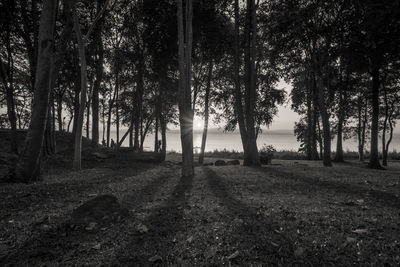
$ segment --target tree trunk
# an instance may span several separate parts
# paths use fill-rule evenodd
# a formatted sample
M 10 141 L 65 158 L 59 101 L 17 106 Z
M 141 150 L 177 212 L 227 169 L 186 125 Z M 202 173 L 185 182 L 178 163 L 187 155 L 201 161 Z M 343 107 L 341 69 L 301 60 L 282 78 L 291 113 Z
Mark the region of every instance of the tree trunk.
M 247 156 L 244 157 L 244 166 L 260 166 L 260 161 L 257 146 L 256 140 L 255 123 L 254 119 L 255 115 L 256 97 L 256 79 L 257 79 L 255 62 L 256 60 L 256 37 L 257 33 L 256 28 L 256 11 L 255 0 L 247 0 L 247 32 L 246 39 L 247 45 L 246 50 L 248 50 L 245 54 L 246 60 L 245 68 L 246 70 L 246 116 L 247 144 Z
M 142 126 L 142 108 L 143 94 L 144 92 L 143 87 L 144 65 L 144 58 L 143 51 L 140 50 L 139 52 L 137 68 L 138 74 L 137 72 L 136 81 L 137 86 L 135 95 L 136 100 L 135 121 L 135 127 L 134 144 L 134 148 L 135 150 L 139 150 L 140 145 L 139 143 L 139 139 L 140 133 Z
M 235 111 L 239 126 L 239 128 L 242 144 L 245 159 L 247 156 L 248 152 L 247 149 L 247 133 L 244 116 L 242 101 L 242 96 L 240 78 L 240 57 L 239 42 L 240 44 L 239 36 L 240 38 L 239 29 L 239 1 L 235 0 L 234 5 L 235 22 L 234 45 L 234 73 L 235 95 Z
M 58 129 L 60 132 L 63 131 L 63 127 L 62 110 L 62 95 L 58 94 L 57 97 L 57 117 L 58 125 Z
M 10 85 L 11 86 L 6 86 L 7 109 L 8 118 L 10 123 L 11 129 L 11 148 L 12 152 L 18 155 L 18 136 L 16 124 L 16 117 L 14 99 L 14 92 L 13 83 L 11 80 Z
M 319 128 L 319 122 L 318 115 L 319 117 L 318 110 L 318 95 L 316 87 L 315 73 L 313 71 L 312 76 L 312 107 L 313 105 L 312 112 L 312 116 L 311 139 L 312 159 L 315 160 L 319 160 L 320 158 L 319 154 L 318 153 L 317 140 L 321 140 L 319 134 L 317 134 L 317 122 L 318 124 L 318 130 Z
M 306 147 L 306 156 L 307 160 L 312 160 L 313 156 L 312 149 L 312 130 L 313 132 L 312 125 L 313 125 L 312 120 L 312 98 L 311 89 L 310 85 L 308 89 L 307 87 L 306 101 L 307 107 L 307 128 Z
M 370 157 L 368 167 L 375 169 L 382 169 L 379 161 L 378 146 L 378 136 L 379 128 L 378 130 L 379 122 L 379 89 L 380 85 L 379 74 L 379 69 L 374 69 L 372 72 L 372 85 L 371 89 L 372 89 L 371 95 L 372 111 L 372 117 L 371 122 L 372 120 L 371 131 L 371 140 Z
M 71 123 L 74 119 L 74 115 L 72 114 L 70 119 L 67 125 L 67 131 L 68 133 L 70 129 L 70 125 Z
M 87 78 L 87 70 L 85 50 L 85 42 L 81 33 L 80 26 L 76 12 L 75 7 L 73 11 L 74 25 L 74 29 L 78 42 L 79 59 L 80 63 L 81 81 L 80 104 L 79 109 L 76 129 L 74 143 L 74 149 L 73 170 L 77 171 L 81 170 L 81 162 L 82 140 L 82 135 L 83 121 L 86 104 Z
M 182 177 L 189 177 L 194 175 L 193 152 L 193 110 L 191 104 L 191 74 L 192 68 L 191 64 L 192 42 L 192 19 L 193 15 L 192 0 L 186 0 L 185 23 L 183 17 L 183 13 L 182 0 L 177 0 L 178 35 L 179 45 L 179 90 L 179 115 L 182 151 Z
M 207 136 L 209 119 L 209 97 L 211 85 L 212 76 L 213 64 L 213 60 L 211 59 L 209 63 L 207 81 L 205 94 L 204 113 L 205 113 L 204 118 L 204 122 L 201 147 L 198 163 L 199 161 L 199 164 L 203 164 L 204 160 L 204 156 Z
M 44 138 L 44 134 L 47 120 L 50 91 L 50 80 L 53 61 L 55 16 L 57 8 L 56 1 L 49 0 L 45 0 L 43 4 L 41 15 L 39 31 L 39 42 L 38 57 L 36 71 L 35 86 L 31 120 L 28 132 L 25 140 L 25 144 L 16 167 L 14 179 L 17 181 L 27 182 L 37 180 L 40 174 L 40 166 L 41 154 Z
M 385 112 L 385 114 L 382 132 L 382 164 L 383 166 L 387 166 L 387 160 L 386 141 L 386 133 L 388 124 L 389 114 L 389 108 L 387 96 L 387 89 L 386 91 L 383 87 L 384 93 Z
M 130 122 L 132 127 L 130 127 L 129 138 L 129 147 L 132 148 L 133 146 L 134 134 L 133 129 L 135 124 L 134 117 L 134 113 L 132 110 L 131 118 L 131 122 Z
M 331 157 L 331 138 L 330 127 L 329 116 L 325 100 L 325 93 L 324 86 L 322 82 L 322 75 L 323 74 L 319 73 L 316 78 L 317 82 L 318 96 L 318 104 L 322 122 L 323 130 L 323 166 L 328 167 L 332 166 Z
M 89 89 L 88 101 L 87 99 L 87 103 L 86 107 L 87 105 L 86 121 L 86 138 L 89 139 L 90 137 L 90 114 L 91 100 L 90 91 Z
M 111 124 L 112 112 L 113 104 L 116 98 L 116 92 L 115 90 L 112 99 L 110 95 L 110 97 L 107 118 L 107 143 L 106 141 L 107 147 L 110 147 L 110 136 Z
M 166 155 L 166 141 L 167 143 L 166 134 L 166 121 L 163 114 L 162 115 L 162 111 L 160 117 L 161 137 L 162 139 L 161 156 L 161 161 L 165 161 Z
M 389 147 L 391 142 L 393 138 L 393 132 L 394 128 L 392 118 L 390 115 L 389 120 L 389 126 L 390 130 L 389 134 L 389 138 L 385 146 L 385 152 L 383 156 L 383 165 L 386 166 L 387 166 L 387 162 Z
M 336 152 L 334 160 L 336 162 L 344 162 L 343 149 L 342 141 L 343 139 L 343 127 L 345 114 L 344 113 L 344 108 L 345 110 L 344 103 L 343 95 L 342 91 L 339 91 L 339 103 L 338 120 L 337 137 Z
M 105 104 L 104 104 L 105 102 L 103 98 L 102 105 L 102 145 L 106 144 L 105 143 L 105 136 L 106 128 L 105 124 L 106 126 L 105 115 Z
M 119 134 L 120 128 L 120 124 L 119 107 L 119 74 L 117 70 L 116 77 L 116 82 L 115 86 L 116 96 L 115 103 L 116 121 L 116 143 L 118 144 L 120 140 Z M 118 146 L 116 146 L 116 151 L 118 151 Z
M 74 100 L 74 104 L 73 102 L 74 108 L 73 125 L 72 132 L 74 139 L 75 139 L 78 122 L 78 118 L 80 102 L 80 96 L 81 88 L 80 83 L 81 78 L 80 71 L 79 71 L 75 80 L 74 89 L 75 89 Z
M 103 72 L 104 52 L 102 36 L 101 31 L 102 33 L 102 22 L 99 22 L 94 31 L 93 36 L 93 41 L 96 45 L 97 55 L 95 62 L 95 74 L 96 76 L 93 88 L 92 99 L 92 146 L 97 147 L 99 143 L 99 94 L 101 83 L 103 76 Z M 103 1 L 99 0 L 101 1 L 97 1 L 97 13 L 100 13 L 102 8 L 101 7 Z
M 157 96 L 155 107 L 155 114 L 156 114 L 155 118 L 155 122 L 154 147 L 154 152 L 158 152 L 159 148 L 158 145 L 159 137 L 158 139 L 159 125 L 159 117 L 160 109 L 159 105 L 161 104 L 160 94 L 159 96 Z M 161 91 L 161 88 L 160 89 Z
M 4 87 L 6 91 L 7 113 L 11 128 L 10 136 L 11 142 L 11 151 L 18 155 L 18 145 L 17 120 L 15 109 L 14 98 L 14 72 L 13 53 L 11 45 L 11 28 L 12 18 L 14 15 L 15 6 L 15 2 L 9 0 L 5 8 L 7 8 L 6 12 L 5 27 L 5 43 L 7 58 L 7 62 L 5 65 L 0 58 L 0 74 Z

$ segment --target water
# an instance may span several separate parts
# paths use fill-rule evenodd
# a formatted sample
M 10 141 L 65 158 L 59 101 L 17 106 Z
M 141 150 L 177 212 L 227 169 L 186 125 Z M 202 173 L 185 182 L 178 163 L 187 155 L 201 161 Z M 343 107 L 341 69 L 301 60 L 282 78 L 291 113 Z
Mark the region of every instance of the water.
M 273 131 L 265 131 L 259 135 L 257 142 L 259 149 L 265 144 L 274 146 L 276 150 L 287 150 L 298 151 L 300 144 L 294 135 L 292 130 L 277 130 Z M 238 132 L 226 133 L 216 130 L 212 130 L 207 134 L 206 151 L 222 150 L 225 149 L 229 150 L 242 151 L 242 147 L 240 135 Z M 167 131 L 167 151 L 172 151 L 181 152 L 181 147 L 180 134 L 178 130 Z M 358 151 L 356 139 L 350 139 L 345 141 L 344 139 L 343 146 L 344 151 Z M 395 150 L 400 151 L 400 134 L 396 132 L 390 145 L 390 151 Z M 153 150 L 154 146 L 154 134 L 148 134 L 144 143 L 144 150 Z M 201 145 L 202 131 L 194 131 L 194 147 L 199 150 Z M 336 151 L 336 141 L 335 138 L 332 142 L 332 151 Z M 125 146 L 129 146 L 129 141 L 127 136 L 122 145 Z M 111 130 L 111 138 L 116 139 L 116 132 Z M 126 130 L 121 130 L 120 137 L 122 137 Z M 366 149 L 369 150 L 369 143 L 366 143 Z M 100 133 L 100 138 L 102 137 L 102 133 Z M 381 143 L 379 141 L 379 148 Z

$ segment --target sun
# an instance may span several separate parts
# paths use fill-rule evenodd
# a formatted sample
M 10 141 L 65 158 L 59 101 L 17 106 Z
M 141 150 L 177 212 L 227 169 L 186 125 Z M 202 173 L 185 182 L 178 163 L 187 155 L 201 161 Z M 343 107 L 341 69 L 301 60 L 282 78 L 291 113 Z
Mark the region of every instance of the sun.
M 198 129 L 202 128 L 203 125 L 202 124 L 200 121 L 197 121 L 196 124 L 196 128 L 200 128 Z
M 203 123 L 201 119 L 202 118 L 195 117 L 193 123 L 194 128 L 197 129 L 201 129 L 203 127 Z

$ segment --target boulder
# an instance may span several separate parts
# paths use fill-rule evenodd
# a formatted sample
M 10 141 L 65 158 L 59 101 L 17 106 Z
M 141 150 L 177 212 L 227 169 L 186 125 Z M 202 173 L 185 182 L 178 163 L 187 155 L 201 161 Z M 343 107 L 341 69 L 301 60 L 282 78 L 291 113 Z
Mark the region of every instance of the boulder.
M 212 166 L 215 164 L 211 162 L 207 162 L 209 163 L 203 163 L 203 166 Z
M 231 161 L 227 161 L 227 165 L 240 165 L 240 161 L 238 160 L 229 160 Z
M 88 226 L 92 228 L 96 228 L 96 226 L 101 226 L 112 221 L 118 221 L 124 217 L 128 216 L 128 210 L 121 207 L 116 197 L 112 195 L 100 195 L 86 202 L 74 210 L 71 217 L 72 221 L 70 222 L 75 225 L 79 225 Z
M 223 160 L 219 160 L 215 161 L 215 164 L 213 165 L 218 166 L 226 166 L 227 165 L 225 161 Z

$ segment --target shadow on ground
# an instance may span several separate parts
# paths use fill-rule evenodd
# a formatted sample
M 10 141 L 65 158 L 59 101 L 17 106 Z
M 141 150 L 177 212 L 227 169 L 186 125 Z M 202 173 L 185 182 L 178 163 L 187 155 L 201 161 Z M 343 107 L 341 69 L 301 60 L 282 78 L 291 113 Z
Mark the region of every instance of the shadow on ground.
M 153 264 L 159 264 L 163 266 L 167 265 L 170 266 L 179 265 L 179 259 L 177 256 L 181 251 L 174 251 L 174 239 L 178 233 L 185 232 L 186 219 L 185 212 L 192 187 L 193 177 L 187 178 L 182 177 L 174 189 L 171 195 L 161 207 L 152 211 L 150 216 L 142 222 L 149 230 L 145 233 L 136 233 L 131 239 L 126 246 L 118 249 L 117 256 L 118 262 L 123 265 L 135 264 L 137 266 L 149 266 Z M 153 262 L 148 260 L 155 256 L 161 257 Z

